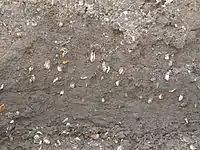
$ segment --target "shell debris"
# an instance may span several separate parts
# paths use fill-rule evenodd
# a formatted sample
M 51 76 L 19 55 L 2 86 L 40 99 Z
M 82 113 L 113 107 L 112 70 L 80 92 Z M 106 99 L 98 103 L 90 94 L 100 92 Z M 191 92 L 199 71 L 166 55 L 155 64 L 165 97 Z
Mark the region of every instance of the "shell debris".
M 116 86 L 119 86 L 120 82 L 119 80 L 115 82 Z
M 170 55 L 168 54 L 165 55 L 165 60 L 169 60 L 170 59 Z
M 182 101 L 184 97 L 182 96 L 184 95 L 179 95 L 179 96 L 178 100 L 181 101 Z
M 122 67 L 120 67 L 118 71 L 119 74 L 123 74 L 124 72 L 124 68 Z
M 110 69 L 110 66 L 107 66 L 104 60 L 102 63 L 102 68 L 103 72 L 109 73 Z
M 64 90 L 61 90 L 60 93 L 61 96 L 64 95 Z
M 53 81 L 53 83 L 57 82 L 59 79 L 57 76 Z
M 45 69 L 50 69 L 50 60 L 46 60 L 44 64 Z
M 168 81 L 169 81 L 170 77 L 171 70 L 167 71 L 169 72 L 166 72 L 165 76 L 165 80 Z
M 61 66 L 57 66 L 57 68 L 58 72 L 62 72 L 62 67 Z
M 4 104 L 0 104 L 0 113 L 2 113 L 5 109 L 5 105 Z
M 94 62 L 95 60 L 95 56 L 96 58 L 95 53 L 94 51 L 91 51 L 90 56 L 90 62 Z
M 35 75 L 34 74 L 30 76 L 32 77 L 29 79 L 30 84 L 31 83 L 33 83 L 36 79 Z
M 0 89 L 1 90 L 3 90 L 4 86 L 4 84 L 1 84 Z

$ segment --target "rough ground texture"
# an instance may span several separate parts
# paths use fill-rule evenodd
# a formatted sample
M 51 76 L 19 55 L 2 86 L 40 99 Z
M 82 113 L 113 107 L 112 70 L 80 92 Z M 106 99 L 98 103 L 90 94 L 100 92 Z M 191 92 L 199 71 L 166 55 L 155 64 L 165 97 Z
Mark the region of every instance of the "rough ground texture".
M 56 0 L 52 1 L 32 0 L 0 0 L 0 97 L 0 104 L 5 106 L 5 109 L 1 109 L 0 122 L 0 150 L 7 150 L 191 150 L 200 149 L 200 105 L 200 0 L 195 0 L 72 0 Z

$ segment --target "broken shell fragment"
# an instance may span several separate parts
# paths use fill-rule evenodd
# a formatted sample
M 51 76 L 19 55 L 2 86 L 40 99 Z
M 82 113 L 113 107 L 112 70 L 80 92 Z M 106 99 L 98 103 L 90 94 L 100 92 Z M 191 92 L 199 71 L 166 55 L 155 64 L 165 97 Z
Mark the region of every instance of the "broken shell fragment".
M 90 62 L 94 62 L 95 60 L 95 52 L 93 51 L 91 51 L 90 56 Z
M 168 81 L 169 81 L 170 77 L 171 70 L 167 71 L 169 72 L 166 72 L 165 76 L 165 80 Z
M 178 100 L 181 101 L 183 100 L 183 95 L 179 95 L 179 96 Z
M 4 84 L 1 84 L 0 89 L 1 90 L 3 90 L 4 86 Z
M 48 61 L 45 61 L 44 65 L 45 69 L 50 69 L 50 60 L 46 60 Z
M 57 70 L 60 72 L 62 72 L 62 67 L 61 66 L 57 66 Z

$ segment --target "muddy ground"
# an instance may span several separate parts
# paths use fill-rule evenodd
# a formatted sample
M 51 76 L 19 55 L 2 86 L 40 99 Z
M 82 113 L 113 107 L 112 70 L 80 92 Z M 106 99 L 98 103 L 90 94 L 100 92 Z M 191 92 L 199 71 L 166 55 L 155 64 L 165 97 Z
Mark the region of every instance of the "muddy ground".
M 200 149 L 200 105 L 200 0 L 194 0 L 70 0 L 0 0 L 0 113 L 0 150 L 7 150 L 196 150 Z

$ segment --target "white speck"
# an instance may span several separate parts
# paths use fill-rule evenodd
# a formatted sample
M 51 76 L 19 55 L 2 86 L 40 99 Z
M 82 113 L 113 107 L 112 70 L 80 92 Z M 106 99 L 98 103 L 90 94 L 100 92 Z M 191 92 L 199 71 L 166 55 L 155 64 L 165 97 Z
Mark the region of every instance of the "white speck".
M 173 65 L 173 61 L 171 59 L 168 64 L 170 67 Z
M 13 124 L 14 122 L 14 120 L 12 120 L 11 119 L 10 124 Z
M 61 66 L 57 66 L 57 70 L 60 72 L 62 72 L 62 67 Z
M 119 74 L 123 74 L 124 72 L 124 71 L 123 67 L 120 67 L 118 71 Z
M 195 149 L 194 145 L 190 145 L 190 150 L 195 150 L 196 148 Z
M 33 22 L 31 23 L 33 27 L 37 26 L 37 22 Z
M 104 104 L 105 100 L 103 97 L 101 100 Z
M 106 72 L 107 69 L 106 64 L 104 61 L 102 64 L 102 68 L 103 72 Z
M 53 81 L 53 83 L 57 82 L 59 79 L 57 76 Z
M 78 137 L 76 137 L 75 140 L 80 141 L 82 140 Z
M 153 99 L 154 98 L 149 98 L 147 102 L 148 102 L 148 104 L 152 103 Z
M 176 88 L 168 91 L 171 93 L 172 93 L 177 90 L 176 89 Z
M 64 94 L 64 90 L 62 90 L 61 92 L 60 90 L 60 95 L 63 95 Z
M 48 61 L 45 61 L 44 65 L 45 69 L 50 69 L 50 60 L 46 60 Z
M 189 122 L 187 118 L 184 119 L 187 125 Z
M 67 122 L 66 126 L 70 126 L 70 124 L 71 123 Z
M 45 137 L 43 140 L 44 143 L 48 145 L 50 144 L 50 140 Z
M 1 84 L 0 89 L 1 90 L 3 90 L 4 86 L 4 84 Z
M 60 147 L 61 144 L 60 140 L 57 140 L 57 143 Z
M 62 53 L 62 57 L 64 57 L 68 52 L 66 48 L 61 48 L 60 50 Z
M 104 78 L 104 76 L 101 76 L 101 80 L 105 79 Z
M 178 99 L 180 101 L 184 100 L 183 99 L 183 95 L 180 95 Z
M 33 83 L 36 79 L 35 75 L 34 76 L 33 74 L 29 80 L 30 83 Z
M 163 94 L 161 94 L 158 96 L 160 100 L 163 99 Z
M 94 62 L 95 60 L 95 52 L 93 51 L 91 51 L 90 56 L 90 62 Z
M 123 150 L 123 149 L 122 145 L 121 145 L 117 147 L 117 150 Z
M 168 81 L 169 81 L 170 77 L 171 70 L 167 71 L 169 72 L 166 72 L 165 76 L 165 80 Z
M 67 118 L 65 118 L 62 122 L 64 123 L 69 120 L 68 116 Z
M 179 26 L 176 24 L 173 25 L 177 28 Z
M 109 73 L 110 69 L 110 66 L 107 66 L 105 62 L 102 63 L 102 68 L 103 72 Z
M 109 20 L 109 18 L 105 17 L 104 19 L 107 23 Z
M 51 3 L 52 7 L 54 4 L 54 0 L 52 0 Z
M 16 111 L 16 115 L 19 115 L 19 111 Z
M 195 108 L 197 108 L 197 104 L 195 102 L 194 107 Z
M 119 86 L 120 81 L 119 80 L 115 82 L 116 86 Z
M 73 82 L 71 83 L 70 84 L 70 88 L 75 88 L 75 84 Z
M 29 74 L 32 70 L 33 71 L 34 68 L 32 67 L 33 66 L 29 67 Z
M 182 29 L 184 30 L 188 29 L 184 26 L 182 26 Z
M 81 76 L 80 79 L 84 80 L 88 78 L 87 76 Z
M 60 26 L 58 27 L 60 27 L 64 26 L 63 25 L 62 21 L 61 23 L 60 21 L 58 25 Z
M 169 60 L 170 59 L 170 55 L 168 54 L 165 55 L 165 60 Z

